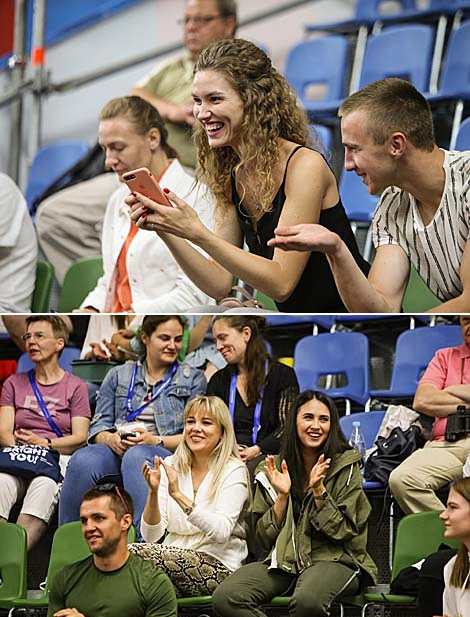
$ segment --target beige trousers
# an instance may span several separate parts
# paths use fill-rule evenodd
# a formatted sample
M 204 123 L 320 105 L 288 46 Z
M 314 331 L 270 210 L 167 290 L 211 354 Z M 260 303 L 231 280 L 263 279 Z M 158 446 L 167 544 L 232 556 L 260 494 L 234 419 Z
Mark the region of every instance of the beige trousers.
M 435 493 L 436 490 L 462 477 L 463 466 L 470 453 L 470 437 L 453 442 L 443 441 L 428 441 L 423 448 L 413 453 L 391 473 L 389 482 L 392 493 L 397 502 L 406 514 L 434 510 L 443 510 L 445 506 L 438 498 Z

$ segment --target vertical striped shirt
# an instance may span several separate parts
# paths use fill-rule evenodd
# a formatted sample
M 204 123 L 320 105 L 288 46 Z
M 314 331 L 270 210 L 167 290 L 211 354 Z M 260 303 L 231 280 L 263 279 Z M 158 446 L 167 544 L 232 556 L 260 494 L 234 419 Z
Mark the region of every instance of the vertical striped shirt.
M 425 226 L 422 221 L 415 199 L 411 194 L 396 187 L 389 187 L 384 191 L 374 214 L 372 222 L 372 234 L 375 247 L 390 244 L 399 245 L 404 251 L 412 264 L 431 291 L 443 302 L 456 297 L 462 293 L 460 270 L 463 252 L 470 237 L 470 152 L 446 151 L 443 166 L 445 173 L 445 185 L 440 204 L 431 222 Z

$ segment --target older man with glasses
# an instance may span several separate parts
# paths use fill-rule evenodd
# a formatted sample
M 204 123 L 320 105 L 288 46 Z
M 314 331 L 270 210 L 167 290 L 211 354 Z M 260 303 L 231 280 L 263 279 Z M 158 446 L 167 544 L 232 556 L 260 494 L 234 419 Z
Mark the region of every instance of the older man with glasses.
M 184 27 L 184 41 L 186 52 L 178 58 L 156 68 L 139 82 L 130 92 L 145 99 L 155 106 L 166 123 L 169 143 L 175 148 L 183 165 L 195 167 L 196 155 L 191 136 L 194 120 L 191 94 L 194 63 L 204 48 L 212 42 L 234 36 L 237 25 L 237 5 L 235 0 L 187 0 L 184 15 L 178 22 Z
M 83 535 L 92 554 L 83 560 L 65 566 L 55 574 L 49 598 L 48 617 L 90 617 L 107 614 L 119 617 L 176 617 L 177 611 L 175 591 L 167 575 L 127 549 L 128 531 L 132 524 L 133 505 L 131 496 L 122 488 L 112 484 L 97 485 L 84 494 L 80 509 L 80 517 Z

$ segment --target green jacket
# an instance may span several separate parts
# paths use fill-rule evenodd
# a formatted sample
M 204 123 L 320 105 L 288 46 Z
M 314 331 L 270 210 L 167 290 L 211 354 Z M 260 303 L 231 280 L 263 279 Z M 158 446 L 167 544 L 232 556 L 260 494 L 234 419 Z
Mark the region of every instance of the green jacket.
M 258 467 L 256 477 L 256 489 L 251 512 L 251 517 L 258 543 L 270 554 L 265 561 L 270 561 L 272 565 L 292 574 L 298 574 L 306 568 L 319 561 L 337 561 L 353 567 L 358 566 L 361 572 L 361 582 L 363 586 L 375 584 L 377 573 L 376 565 L 366 551 L 367 535 L 367 521 L 371 511 L 371 507 L 362 487 L 362 478 L 359 466 L 360 454 L 355 450 L 348 450 L 333 458 L 324 482 L 328 495 L 322 508 L 318 510 L 311 493 L 304 498 L 297 524 L 294 520 L 292 501 L 289 497 L 287 512 L 281 529 L 277 528 L 273 508 L 276 494 L 267 477 L 264 462 Z

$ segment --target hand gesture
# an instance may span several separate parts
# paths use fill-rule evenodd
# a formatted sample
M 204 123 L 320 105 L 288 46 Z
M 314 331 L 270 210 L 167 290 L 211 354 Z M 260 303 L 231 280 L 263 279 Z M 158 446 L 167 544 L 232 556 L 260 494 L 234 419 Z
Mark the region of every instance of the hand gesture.
M 161 478 L 161 474 L 160 465 L 163 464 L 161 458 L 155 455 L 154 460 L 154 465 L 153 470 L 148 462 L 149 461 L 145 461 L 142 468 L 142 472 L 145 479 L 151 491 L 157 492 L 159 488 Z
M 329 458 L 325 460 L 325 455 L 321 454 L 318 458 L 316 464 L 312 468 L 310 474 L 308 485 L 308 489 L 313 491 L 314 494 L 319 494 L 325 490 L 323 482 L 332 459 Z
M 317 251 L 332 255 L 338 250 L 341 242 L 338 235 L 324 227 L 318 224 L 299 224 L 294 226 L 284 227 L 279 227 L 275 229 L 275 237 L 271 239 L 267 242 L 268 246 L 272 246 L 287 251 L 291 250 L 300 251 Z
M 177 196 L 172 192 L 165 189 L 165 192 L 168 198 L 173 204 L 172 208 L 159 204 L 139 193 L 132 195 L 125 200 L 127 204 L 131 206 L 130 215 L 132 220 L 136 223 L 138 227 L 146 230 L 167 233 L 192 241 L 196 243 L 205 229 L 196 212 L 189 204 Z
M 168 112 L 168 117 L 167 119 L 171 122 L 179 124 L 187 124 L 191 126 L 195 125 L 195 119 L 193 113 L 193 103 L 189 102 L 188 103 L 176 104 L 171 105 Z
M 96 342 L 91 342 L 90 344 L 92 357 L 99 359 L 106 360 L 110 359 L 109 358 L 109 357 L 105 350 L 101 347 L 100 343 Z
M 261 449 L 256 445 L 248 447 L 242 448 L 239 447 L 239 454 L 242 460 L 246 463 L 251 460 L 257 457 L 261 454 Z
M 178 478 L 178 473 L 176 469 L 172 465 L 168 465 L 164 460 L 161 460 L 161 463 L 166 473 L 168 480 L 168 490 L 171 497 L 175 496 L 180 493 Z
M 282 495 L 286 496 L 289 494 L 291 487 L 291 481 L 286 462 L 282 459 L 281 466 L 281 471 L 278 470 L 275 463 L 275 457 L 272 455 L 267 455 L 266 460 L 266 469 L 269 480 L 278 495 Z

